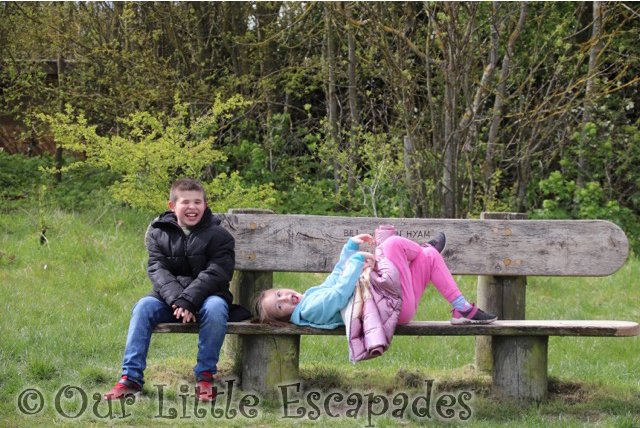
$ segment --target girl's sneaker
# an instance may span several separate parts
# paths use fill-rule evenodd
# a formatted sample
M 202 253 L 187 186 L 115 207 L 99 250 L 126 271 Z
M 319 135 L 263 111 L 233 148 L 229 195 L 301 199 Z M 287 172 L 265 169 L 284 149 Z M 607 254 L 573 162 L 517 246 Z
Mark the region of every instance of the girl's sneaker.
M 439 253 L 442 253 L 446 247 L 446 236 L 444 232 L 437 232 L 435 236 L 430 240 L 426 243 L 428 244 L 435 248 Z
M 143 387 L 134 382 L 129 380 L 125 374 L 118 383 L 104 396 L 104 400 L 116 400 L 122 398 L 126 398 L 132 396 L 136 397 L 140 395 Z
M 464 324 L 489 324 L 497 320 L 497 316 L 483 311 L 476 306 L 476 305 L 472 303 L 472 307 L 468 311 L 462 312 L 455 308 L 451 311 L 452 313 L 451 324 L 455 324 L 459 325 Z

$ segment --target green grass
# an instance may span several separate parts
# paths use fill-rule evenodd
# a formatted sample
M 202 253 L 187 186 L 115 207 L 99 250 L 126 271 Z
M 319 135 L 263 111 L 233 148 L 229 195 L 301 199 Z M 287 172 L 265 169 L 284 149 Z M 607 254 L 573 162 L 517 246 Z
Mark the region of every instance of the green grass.
M 40 245 L 38 212 L 21 208 L 0 212 L 0 292 L 2 296 L 0 324 L 0 426 L 140 426 L 173 425 L 196 426 L 215 424 L 225 426 L 368 426 L 368 418 L 285 419 L 279 402 L 264 401 L 257 419 L 196 418 L 190 401 L 183 416 L 180 386 L 191 385 L 191 370 L 195 357 L 196 335 L 158 335 L 152 339 L 144 398 L 126 408 L 127 418 L 116 408 L 113 419 L 93 415 L 108 415 L 105 402 L 94 408 L 93 395 L 109 391 L 119 374 L 130 310 L 135 301 L 151 290 L 145 274 L 146 254 L 143 243 L 143 233 L 151 217 L 131 210 L 114 208 L 82 213 L 72 213 L 51 209 L 46 211 L 48 245 Z M 640 426 L 640 338 L 550 338 L 549 367 L 552 394 L 549 402 L 528 407 L 498 403 L 490 398 L 490 376 L 473 370 L 474 344 L 473 337 L 396 337 L 390 350 L 381 358 L 352 365 L 348 361 L 345 339 L 341 337 L 303 336 L 299 363 L 306 391 L 337 392 L 357 391 L 383 395 L 390 400 L 403 391 L 413 398 L 425 393 L 426 380 L 435 380 L 433 398 L 471 391 L 474 398 L 469 401 L 473 417 L 463 425 L 478 427 L 512 426 L 543 427 L 587 426 L 627 427 Z M 632 258 L 619 272 L 608 278 L 528 278 L 527 319 L 640 319 L 640 261 Z M 430 287 L 422 300 L 416 320 L 448 320 L 448 304 Z M 324 274 L 275 274 L 275 284 L 302 290 L 323 280 Z M 376 427 L 438 424 L 437 416 L 420 421 L 392 417 L 391 410 L 370 420 Z M 31 387 L 35 392 L 23 403 L 34 405 L 42 394 L 44 409 L 29 417 L 19 410 L 18 398 Z M 159 384 L 164 384 L 165 414 L 171 406 L 178 410 L 178 419 L 158 418 Z M 475 298 L 475 277 L 457 277 L 461 288 L 470 301 Z M 73 416 L 82 410 L 82 401 L 66 385 L 77 386 L 86 393 L 87 407 L 79 418 L 64 417 L 61 411 Z M 223 359 L 220 365 L 223 375 L 230 375 L 231 361 Z M 350 410 L 346 401 L 331 408 L 337 412 Z M 56 410 L 56 397 L 62 407 Z

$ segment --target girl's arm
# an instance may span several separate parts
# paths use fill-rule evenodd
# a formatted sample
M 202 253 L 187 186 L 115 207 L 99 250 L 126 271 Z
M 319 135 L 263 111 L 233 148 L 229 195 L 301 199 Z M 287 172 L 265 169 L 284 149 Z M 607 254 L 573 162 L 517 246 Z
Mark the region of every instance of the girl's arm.
M 365 242 L 373 242 L 374 238 L 370 235 L 366 234 L 362 234 L 350 238 L 343 247 L 339 259 L 332 272 L 321 285 L 330 287 L 334 286 L 344 271 L 346 263 L 355 253 L 359 251 L 360 245 Z M 364 261 L 367 257 L 360 260 Z
M 335 327 L 334 323 L 338 320 L 340 310 L 347 304 L 353 293 L 354 288 L 363 269 L 364 265 L 364 256 L 360 254 L 355 254 L 343 265 L 343 269 L 339 270 L 339 274 L 335 269 L 331 276 L 321 285 L 309 289 L 305 294 L 303 299 L 293 312 L 291 322 L 302 325 L 324 326 L 329 325 Z
M 359 236 L 350 239 L 343 248 L 339 261 L 332 272 L 323 284 L 308 289 L 301 303 L 297 306 L 292 316 L 291 321 L 296 324 L 321 326 L 328 325 L 335 327 L 336 317 L 352 296 L 354 288 L 361 274 L 366 262 L 375 262 L 374 254 L 359 252 L 359 243 L 363 242 Z

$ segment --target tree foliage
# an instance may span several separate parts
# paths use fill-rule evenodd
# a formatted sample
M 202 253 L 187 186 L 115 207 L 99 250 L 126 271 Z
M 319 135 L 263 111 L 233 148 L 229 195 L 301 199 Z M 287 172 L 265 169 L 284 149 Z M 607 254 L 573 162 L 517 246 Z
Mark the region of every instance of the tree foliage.
M 638 148 L 640 47 L 638 43 L 640 8 L 633 2 L 329 2 L 266 2 L 177 2 L 1 3 L 0 44 L 2 51 L 2 111 L 20 119 L 34 139 L 47 127 L 64 124 L 65 106 L 69 103 L 95 133 L 91 145 L 105 139 L 127 159 L 141 159 L 140 152 L 170 140 L 186 149 L 161 168 L 167 176 L 188 171 L 212 179 L 237 172 L 238 189 L 272 185 L 277 194 L 272 207 L 279 211 L 392 216 L 476 216 L 481 210 L 496 209 L 541 213 L 549 207 L 543 183 L 560 175 L 564 183 L 575 182 L 571 204 L 618 205 L 627 225 L 640 213 L 640 180 L 634 166 L 640 162 Z M 214 105 L 239 96 L 249 101 L 205 139 L 193 129 Z M 127 174 L 119 169 L 125 188 L 156 191 Z M 595 204 L 577 197 L 578 193 L 594 191 L 593 182 L 602 191 Z M 563 208 L 564 215 L 583 216 L 579 210 Z M 195 163 L 187 153 L 198 152 L 205 158 Z M 167 144 L 160 152 L 178 148 Z
M 199 179 L 204 182 L 214 208 L 224 211 L 229 208 L 246 206 L 257 207 L 269 206 L 273 201 L 274 192 L 271 183 L 247 186 L 237 172 L 228 175 L 224 172 L 215 174 L 215 166 L 225 161 L 226 157 L 222 151 L 213 147 L 220 127 L 226 119 L 234 117 L 228 112 L 245 104 L 238 96 L 224 102 L 217 100 L 208 112 L 192 121 L 188 114 L 189 105 L 176 101 L 174 111 L 169 117 L 161 113 L 156 117 L 145 111 L 134 113 L 120 120 L 119 134 L 102 136 L 97 133 L 95 125 L 89 125 L 86 117 L 82 114 L 75 114 L 69 105 L 65 113 L 38 116 L 49 128 L 63 149 L 86 154 L 86 160 L 72 164 L 64 170 L 91 165 L 105 168 L 118 174 L 118 178 L 109 190 L 117 200 L 127 203 L 134 207 L 159 211 L 166 208 L 167 190 L 178 177 L 187 176 Z

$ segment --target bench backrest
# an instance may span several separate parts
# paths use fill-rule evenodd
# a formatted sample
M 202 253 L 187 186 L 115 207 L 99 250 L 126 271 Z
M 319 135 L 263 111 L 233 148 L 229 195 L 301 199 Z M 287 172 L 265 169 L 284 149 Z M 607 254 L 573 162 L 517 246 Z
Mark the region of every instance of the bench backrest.
M 474 220 L 438 219 L 370 218 L 300 215 L 259 214 L 216 214 L 222 221 L 222 225 L 233 234 L 236 241 L 236 270 L 248 271 L 330 272 L 337 261 L 340 250 L 348 237 L 363 233 L 373 233 L 379 224 L 393 224 L 401 235 L 419 243 L 425 243 L 439 230 L 447 234 L 447 247 L 442 255 L 453 274 L 504 276 L 605 276 L 614 273 L 625 263 L 629 253 L 628 240 L 623 231 L 613 223 L 601 220 Z

